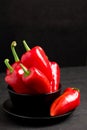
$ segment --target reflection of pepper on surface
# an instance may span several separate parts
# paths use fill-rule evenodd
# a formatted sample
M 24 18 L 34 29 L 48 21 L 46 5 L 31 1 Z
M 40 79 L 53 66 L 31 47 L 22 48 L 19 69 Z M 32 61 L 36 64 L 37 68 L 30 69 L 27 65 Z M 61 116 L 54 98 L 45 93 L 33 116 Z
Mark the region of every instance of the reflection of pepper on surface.
M 74 109 L 78 106 L 79 106 L 80 102 L 80 91 L 76 88 L 66 88 L 64 92 L 61 96 L 54 100 L 55 101 L 51 104 L 50 111 L 50 115 L 52 116 L 56 116 L 64 114 Z
M 27 88 L 30 90 L 30 94 L 44 94 L 42 93 L 46 94 L 44 93 L 50 93 L 51 89 L 50 91 L 50 83 L 46 76 L 39 70 L 37 68 L 33 67 L 32 67 L 28 69 L 22 64 L 20 64 L 20 65 L 24 71 L 24 74 L 22 76 L 22 80 Z

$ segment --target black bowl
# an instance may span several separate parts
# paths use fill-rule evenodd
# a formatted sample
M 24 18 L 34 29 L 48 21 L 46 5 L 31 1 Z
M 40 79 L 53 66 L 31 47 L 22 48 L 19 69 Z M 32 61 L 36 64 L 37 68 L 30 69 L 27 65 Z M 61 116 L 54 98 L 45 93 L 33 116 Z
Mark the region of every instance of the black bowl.
M 33 116 L 44 116 L 42 115 L 47 116 L 49 115 L 49 111 L 51 103 L 59 96 L 60 96 L 61 92 L 61 84 L 59 88 L 56 92 L 54 92 L 46 94 L 38 94 L 36 95 L 32 94 L 34 95 L 28 94 L 19 94 L 12 90 L 10 86 L 6 87 L 8 88 L 8 92 L 11 100 L 14 107 L 14 109 L 15 109 L 20 112 L 21 112 L 26 115 Z

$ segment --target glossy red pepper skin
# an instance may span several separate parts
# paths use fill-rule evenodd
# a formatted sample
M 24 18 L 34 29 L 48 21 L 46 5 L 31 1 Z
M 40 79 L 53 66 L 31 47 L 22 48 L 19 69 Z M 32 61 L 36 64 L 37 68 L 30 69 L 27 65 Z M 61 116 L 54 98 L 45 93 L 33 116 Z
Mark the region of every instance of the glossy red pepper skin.
M 21 69 L 20 64 L 22 62 L 19 61 L 17 62 L 15 62 L 11 65 L 13 69 L 18 68 L 16 69 Z M 6 71 L 6 75 L 9 75 L 10 74 L 10 70 L 8 68 Z
M 21 62 L 16 52 L 15 48 L 17 44 L 16 41 L 13 41 L 11 44 L 11 49 L 15 62 L 11 65 L 7 62 L 9 62 L 9 59 L 5 59 L 5 63 L 8 69 L 7 68 L 5 79 L 6 82 L 15 92 L 20 93 L 28 93 L 29 92 L 26 87 L 26 85 L 25 87 L 22 81 L 22 75 L 24 72 L 21 67 L 20 64 Z M 9 66 L 11 67 L 8 67 Z
M 29 68 L 29 73 L 30 71 L 29 75 L 25 76 L 24 74 L 22 77 L 22 79 L 26 87 L 30 90 L 30 94 L 45 94 L 43 93 L 47 94 L 45 93 L 50 93 L 50 83 L 46 76 L 39 70 L 37 68 L 33 67 Z
M 78 89 L 74 88 L 67 88 L 62 95 L 55 100 L 51 105 L 50 110 L 50 115 L 52 116 L 56 116 L 64 114 L 74 109 L 78 106 L 79 106 L 80 102 L 80 91 Z
M 53 81 L 52 86 L 52 92 L 57 91 L 59 89 L 60 81 L 60 69 L 59 65 L 55 62 L 50 62 L 51 69 L 52 73 L 52 83 Z
M 22 76 L 24 72 L 22 68 L 21 68 L 19 64 L 14 63 L 13 66 L 14 67 L 13 70 L 14 70 L 11 74 L 10 72 L 7 68 L 7 72 L 5 78 L 5 82 L 16 92 L 20 94 L 23 94 L 30 93 L 26 86 L 25 85 L 22 80 Z
M 46 75 L 50 82 L 51 84 L 52 78 L 52 74 L 51 69 L 48 58 L 47 57 L 43 49 L 39 46 L 35 46 L 35 47 L 23 54 L 21 58 L 21 62 L 28 68 L 32 67 L 33 66 L 40 70 L 41 71 Z

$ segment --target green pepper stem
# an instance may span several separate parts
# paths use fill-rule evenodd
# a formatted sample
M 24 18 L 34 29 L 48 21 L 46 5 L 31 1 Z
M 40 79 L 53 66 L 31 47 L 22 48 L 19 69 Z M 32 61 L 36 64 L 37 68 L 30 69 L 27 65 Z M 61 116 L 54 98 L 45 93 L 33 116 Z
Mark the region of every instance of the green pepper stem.
M 16 52 L 15 47 L 17 45 L 16 41 L 13 41 L 11 44 L 11 50 L 14 57 L 15 62 L 18 62 L 19 60 L 19 58 Z
M 80 91 L 80 89 L 76 88 L 73 88 L 73 89 L 78 91 L 79 93 Z
M 14 70 L 13 68 L 9 63 L 9 59 L 5 59 L 4 62 L 8 69 L 9 69 L 9 70 L 11 74 Z
M 24 65 L 20 63 L 20 65 L 22 68 L 24 72 L 24 76 L 27 77 L 30 73 L 30 72 Z
M 23 40 L 23 44 L 25 48 L 26 51 L 29 51 L 30 49 L 25 40 Z

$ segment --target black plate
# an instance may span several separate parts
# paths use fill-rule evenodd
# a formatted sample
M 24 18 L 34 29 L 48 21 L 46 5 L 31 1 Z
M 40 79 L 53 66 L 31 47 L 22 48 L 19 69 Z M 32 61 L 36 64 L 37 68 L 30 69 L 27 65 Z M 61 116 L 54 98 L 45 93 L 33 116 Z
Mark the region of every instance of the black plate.
M 61 121 L 63 121 L 68 117 L 71 115 L 74 110 L 71 111 L 62 115 L 58 116 L 50 117 L 52 116 L 31 116 L 27 115 L 20 111 L 18 111 L 14 108 L 10 99 L 8 99 L 3 103 L 3 107 L 2 105 L 4 112 L 6 112 L 6 114 L 7 114 L 12 117 L 14 117 L 12 118 L 17 120 L 15 121 L 20 121 L 20 123 L 27 123 L 31 125 L 36 125 L 34 124 L 39 125 L 43 125 L 48 124 L 49 125 L 50 124 L 57 123 Z

